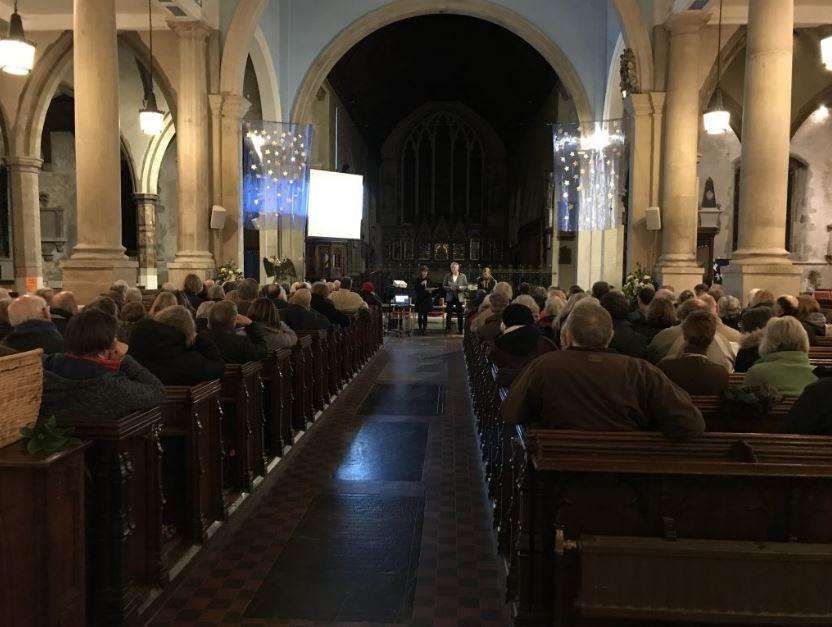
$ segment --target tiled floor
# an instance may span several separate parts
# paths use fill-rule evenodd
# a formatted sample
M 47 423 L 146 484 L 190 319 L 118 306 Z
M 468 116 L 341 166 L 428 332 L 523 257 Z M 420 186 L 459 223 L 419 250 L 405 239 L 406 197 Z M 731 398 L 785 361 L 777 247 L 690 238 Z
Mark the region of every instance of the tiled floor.
M 189 625 L 199 624 L 362 625 L 389 624 L 430 625 L 510 625 L 503 601 L 504 583 L 491 532 L 459 337 L 430 336 L 388 339 L 383 349 L 341 395 L 275 472 L 281 473 L 254 510 L 203 556 L 158 613 L 152 624 Z

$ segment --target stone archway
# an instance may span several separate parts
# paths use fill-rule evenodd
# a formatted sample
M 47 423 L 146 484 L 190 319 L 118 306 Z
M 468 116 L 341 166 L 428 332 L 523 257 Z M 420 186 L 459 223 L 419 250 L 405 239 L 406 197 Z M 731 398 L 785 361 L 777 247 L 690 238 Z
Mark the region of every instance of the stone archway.
M 593 121 L 593 111 L 585 88 L 569 58 L 541 29 L 513 10 L 489 2 L 469 0 L 396 0 L 364 15 L 341 31 L 316 58 L 307 71 L 297 93 L 292 110 L 291 120 L 295 122 L 311 121 L 312 117 L 312 108 L 316 93 L 329 73 L 341 57 L 356 44 L 373 32 L 391 24 L 408 18 L 439 13 L 464 15 L 492 22 L 517 35 L 532 47 L 550 64 L 574 100 L 578 116 L 581 121 Z
M 237 5 L 226 36 L 221 62 L 220 79 L 220 89 L 222 93 L 227 94 L 242 95 L 246 61 L 250 53 L 261 16 L 269 0 L 240 0 Z
M 627 46 L 632 49 L 635 55 L 638 86 L 642 92 L 652 91 L 654 84 L 653 54 L 649 32 L 644 23 L 641 12 L 636 0 L 613 0 L 613 5 L 618 15 L 622 36 Z

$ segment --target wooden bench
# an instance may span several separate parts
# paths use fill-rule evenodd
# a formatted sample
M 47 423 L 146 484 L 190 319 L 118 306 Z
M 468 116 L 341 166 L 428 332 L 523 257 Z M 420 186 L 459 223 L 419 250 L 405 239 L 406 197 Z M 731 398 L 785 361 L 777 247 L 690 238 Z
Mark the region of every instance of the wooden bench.
M 215 521 L 224 519 L 226 513 L 222 489 L 223 478 L 222 435 L 223 412 L 220 403 L 222 385 L 218 379 L 191 386 L 166 386 L 166 399 L 162 406 L 163 428 L 161 433 L 163 449 L 164 523 L 165 563 L 173 565 L 181 554 L 194 543 L 199 544 L 205 541 L 208 529 Z
M 261 377 L 264 384 L 265 440 L 266 457 L 269 462 L 283 455 L 284 448 L 292 446 L 294 437 L 294 431 L 292 423 L 293 395 L 293 388 L 292 353 L 291 349 L 280 349 L 270 354 L 263 362 Z
M 329 358 L 328 343 L 327 339 L 329 330 L 319 330 L 303 331 L 296 331 L 299 339 L 308 338 L 311 342 L 311 362 L 308 367 L 311 372 L 311 399 L 313 412 L 322 411 L 329 401 L 328 387 L 329 371 L 332 363 Z
M 294 404 L 292 413 L 293 427 L 295 431 L 305 431 L 307 424 L 312 422 L 314 415 L 312 400 L 314 385 L 314 373 L 312 363 L 313 358 L 312 351 L 312 340 L 310 336 L 299 335 L 297 344 L 292 348 L 293 388 Z
M 263 395 L 260 374 L 263 366 L 259 361 L 242 364 L 226 364 L 226 369 L 222 378 L 223 440 L 225 451 L 225 467 L 229 470 L 224 475 L 224 487 L 226 494 L 226 503 L 231 504 L 243 493 L 250 493 L 253 489 L 255 476 L 265 476 L 266 464 L 264 453 Z
M 93 443 L 85 452 L 85 463 L 90 480 L 85 519 L 89 532 L 86 555 L 88 622 L 97 625 L 137 624 L 140 607 L 151 599 L 153 588 L 165 587 L 169 580 L 161 556 L 162 509 L 160 434 L 162 429 L 162 415 L 159 407 L 117 419 L 95 420 L 81 417 L 59 421 L 59 425 L 72 428 L 75 436 Z
M 0 624 L 12 626 L 23 625 L 85 625 L 85 485 L 84 452 L 89 443 L 75 444 L 64 450 L 53 454 L 28 455 L 22 441 L 0 448 L 0 580 Z

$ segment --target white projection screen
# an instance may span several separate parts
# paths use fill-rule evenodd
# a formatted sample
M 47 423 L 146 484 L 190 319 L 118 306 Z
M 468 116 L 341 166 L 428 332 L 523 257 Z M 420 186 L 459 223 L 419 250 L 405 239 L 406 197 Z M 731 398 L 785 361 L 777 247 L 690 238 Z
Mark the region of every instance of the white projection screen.
M 308 208 L 307 236 L 314 237 L 344 239 L 360 239 L 363 210 L 363 176 L 322 170 L 311 169 Z

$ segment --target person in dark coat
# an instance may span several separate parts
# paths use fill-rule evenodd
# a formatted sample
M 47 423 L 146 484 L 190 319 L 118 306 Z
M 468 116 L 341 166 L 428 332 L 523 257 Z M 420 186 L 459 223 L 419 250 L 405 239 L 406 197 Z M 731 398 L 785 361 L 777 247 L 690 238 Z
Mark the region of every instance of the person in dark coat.
M 313 283 L 310 304 L 311 309 L 316 311 L 325 317 L 331 324 L 343 327 L 349 326 L 350 322 L 350 318 L 336 309 L 335 305 L 328 299 L 329 292 L 329 288 L 326 283 L 322 282 Z
M 93 308 L 87 309 L 72 317 L 67 326 L 65 342 L 66 352 L 48 355 L 43 358 L 44 376 L 43 393 L 40 411 L 40 417 L 111 419 L 117 419 L 133 412 L 158 406 L 164 399 L 164 387 L 160 380 L 123 351 L 125 347 L 116 340 L 117 319 L 104 312 Z
M 734 372 L 739 373 L 746 373 L 760 358 L 759 347 L 763 334 L 763 330 L 770 319 L 774 317 L 774 310 L 768 306 L 760 305 L 743 311 L 740 321 L 740 326 L 742 333 L 735 361 Z
M 428 319 L 428 314 L 433 308 L 433 293 L 437 287 L 431 285 L 427 266 L 421 265 L 419 274 L 414 281 L 415 296 L 414 297 L 414 305 L 417 312 L 418 320 L 418 332 L 423 335 L 426 331 Z
M 183 306 L 172 306 L 157 314 L 155 319 L 147 318 L 137 323 L 131 333 L 128 353 L 157 377 L 166 385 L 182 385 L 187 386 L 221 377 L 225 368 L 225 363 L 217 348 L 208 337 L 197 335 L 195 325 L 190 313 Z
M 311 291 L 305 288 L 300 288 L 294 293 L 290 299 L 288 307 L 279 311 L 280 319 L 295 331 L 304 331 L 324 329 L 329 329 L 331 324 L 327 318 L 316 311 L 311 309 Z
M 615 290 L 609 290 L 601 297 L 600 303 L 611 315 L 613 322 L 613 338 L 609 347 L 619 353 L 633 357 L 644 358 L 647 350 L 647 341 L 645 336 L 636 332 L 628 318 L 629 310 L 626 297 L 622 292 Z
M 494 346 L 488 351 L 488 359 L 497 366 L 499 372 L 497 380 L 498 384 L 508 386 L 527 364 L 537 357 L 556 348 L 554 344 L 540 333 L 530 309 L 524 305 L 514 303 L 506 306 L 502 313 L 502 332 L 494 341 Z
M 477 290 L 483 290 L 486 294 L 491 292 L 497 284 L 496 280 L 492 274 L 491 268 L 487 266 L 483 268 L 483 272 L 481 276 L 477 278 L 476 284 L 477 286 Z
M 74 293 L 70 291 L 61 291 L 53 296 L 50 308 L 50 313 L 51 319 L 55 324 L 62 336 L 65 332 L 69 319 L 79 311 L 75 298 Z
M 119 326 L 117 332 L 117 339 L 122 342 L 129 344 L 131 335 L 136 325 L 147 318 L 146 312 L 142 303 L 138 302 L 129 302 L 124 305 L 119 313 Z
M 807 386 L 793 405 L 783 424 L 782 432 L 791 434 L 832 436 L 832 405 L 829 401 L 832 396 L 832 377 L 827 377 Z
M 370 306 L 382 307 L 382 301 L 375 292 L 375 285 L 371 282 L 367 281 L 362 284 L 361 290 L 359 293 L 363 300 Z
M 205 300 L 205 293 L 203 281 L 195 274 L 189 274 L 184 278 L 182 294 L 187 301 L 190 307 L 195 312 L 201 303 Z
M 239 364 L 262 359 L 266 356 L 267 348 L 264 339 L 257 333 L 256 329 L 249 330 L 245 328 L 251 324 L 251 320 L 238 314 L 236 305 L 230 301 L 223 301 L 212 306 L 208 314 L 208 322 L 209 328 L 205 335 L 213 342 L 222 358 L 227 363 Z M 241 334 L 236 331 L 238 325 L 245 329 Z
M 4 340 L 13 330 L 8 318 L 8 305 L 12 302 L 10 298 L 8 299 L 0 300 L 0 341 Z
M 661 297 L 655 297 L 651 302 L 647 309 L 647 313 L 643 322 L 635 321 L 631 320 L 634 330 L 638 333 L 644 336 L 648 344 L 662 331 L 676 325 L 678 321 L 675 308 L 673 304 L 669 299 Z
M 12 329 L 4 342 L 6 346 L 18 352 L 22 352 L 42 348 L 45 354 L 62 353 L 64 349 L 64 339 L 51 319 L 50 312 L 45 300 L 39 296 L 25 295 L 19 297 L 10 303 L 8 309 L 8 314 Z
M 564 330 L 565 350 L 549 352 L 531 362 L 515 380 L 500 410 L 506 424 L 531 424 L 544 428 L 607 431 L 634 430 L 660 430 L 666 437 L 678 440 L 690 439 L 701 435 L 706 427 L 700 411 L 694 406 L 688 394 L 675 385 L 658 369 L 647 361 L 615 353 L 607 349 L 613 335 L 612 320 L 607 311 L 593 302 L 574 307 Z
M 656 365 L 674 383 L 692 395 L 718 395 L 729 387 L 729 372 L 723 365 L 710 360 L 706 355 L 707 351 L 716 334 L 717 323 L 716 318 L 710 311 L 692 311 L 682 323 L 682 331 L 684 339 L 684 351 L 680 356 L 665 358 Z

